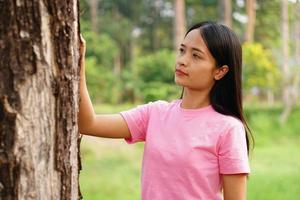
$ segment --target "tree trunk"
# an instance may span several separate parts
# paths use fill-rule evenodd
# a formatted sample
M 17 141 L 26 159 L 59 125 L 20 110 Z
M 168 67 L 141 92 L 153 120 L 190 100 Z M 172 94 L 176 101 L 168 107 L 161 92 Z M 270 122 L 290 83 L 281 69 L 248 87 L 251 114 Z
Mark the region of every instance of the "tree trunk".
M 219 0 L 219 6 L 221 18 L 221 22 L 227 26 L 231 28 L 232 28 L 232 4 L 231 0 Z
M 280 117 L 280 122 L 283 123 L 285 122 L 291 110 L 291 106 L 290 91 L 289 77 L 290 79 L 289 59 L 289 32 L 288 11 L 288 0 L 281 0 L 282 5 L 281 3 L 282 24 L 282 51 L 283 59 L 282 61 L 283 89 L 282 97 L 283 101 L 284 109 Z
M 175 0 L 174 3 L 175 11 L 174 28 L 175 37 L 174 38 L 174 46 L 175 50 L 177 50 L 184 37 L 186 29 L 185 14 L 185 0 Z
M 300 76 L 300 0 L 297 0 L 294 12 L 295 14 L 294 30 L 295 32 L 295 42 L 294 40 L 295 46 L 295 54 L 296 66 L 298 66 L 296 70 L 296 71 L 293 83 L 293 102 L 296 103 L 299 101 L 299 94 Z
M 96 33 L 100 30 L 97 29 L 99 28 L 98 11 L 98 5 L 100 0 L 89 0 L 90 11 L 91 23 L 91 30 Z
M 5 0 L 0 2 L 0 137 L 0 199 L 7 200 L 60 199 L 65 200 L 70 199 L 75 200 L 81 197 L 79 188 L 78 177 L 80 168 L 79 145 L 80 139 L 77 126 L 79 75 L 79 27 L 78 10 L 79 2 L 75 0 L 66 1 L 52 0 L 34 0 L 30 1 L 20 0 Z
M 254 40 L 255 25 L 256 17 L 256 12 L 255 8 L 256 0 L 246 0 L 246 5 L 247 15 L 248 19 L 247 24 L 245 35 L 245 40 L 248 42 L 253 42 Z

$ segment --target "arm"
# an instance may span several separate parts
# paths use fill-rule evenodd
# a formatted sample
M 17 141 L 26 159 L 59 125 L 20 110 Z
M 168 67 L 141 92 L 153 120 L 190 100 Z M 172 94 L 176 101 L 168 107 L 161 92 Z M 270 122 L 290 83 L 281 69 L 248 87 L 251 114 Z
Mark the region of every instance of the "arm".
M 224 200 L 246 200 L 247 181 L 247 174 L 232 174 L 224 175 L 225 174 L 221 175 L 222 179 L 223 186 Z
M 81 66 L 80 75 L 80 100 L 78 118 L 79 133 L 83 134 L 101 137 L 114 138 L 131 138 L 130 132 L 124 119 L 120 114 L 102 114 L 96 115 L 94 111 L 92 103 L 89 96 L 86 84 L 85 71 L 85 47 L 86 47 L 84 39 L 81 36 L 80 51 L 80 56 L 81 60 L 80 62 Z

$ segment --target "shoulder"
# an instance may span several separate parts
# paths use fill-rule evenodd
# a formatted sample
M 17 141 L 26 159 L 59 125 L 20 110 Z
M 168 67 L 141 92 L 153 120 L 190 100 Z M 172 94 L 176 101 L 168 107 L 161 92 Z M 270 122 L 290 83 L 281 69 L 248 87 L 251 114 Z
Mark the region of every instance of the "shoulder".
M 227 128 L 242 127 L 244 126 L 241 120 L 233 116 L 225 115 L 223 115 L 223 119 L 226 124 L 229 127 Z
M 223 133 L 224 134 L 228 133 L 229 132 L 233 129 L 240 130 L 242 132 L 244 132 L 244 125 L 242 121 L 236 117 L 228 115 L 225 115 L 220 113 L 216 111 L 214 111 L 214 118 L 213 116 L 214 123 L 221 127 L 222 127 Z
M 168 102 L 170 101 L 162 100 L 158 100 L 156 101 L 150 102 L 145 105 L 148 105 L 150 110 L 153 111 L 165 111 L 170 109 L 171 108 L 172 108 L 177 105 L 178 101 L 179 100 L 175 100 Z
M 226 131 L 221 134 L 221 138 L 232 138 L 234 140 L 244 140 L 246 135 L 246 131 L 244 125 L 240 120 L 236 118 L 231 116 L 227 116 L 226 122 L 227 128 L 226 126 Z

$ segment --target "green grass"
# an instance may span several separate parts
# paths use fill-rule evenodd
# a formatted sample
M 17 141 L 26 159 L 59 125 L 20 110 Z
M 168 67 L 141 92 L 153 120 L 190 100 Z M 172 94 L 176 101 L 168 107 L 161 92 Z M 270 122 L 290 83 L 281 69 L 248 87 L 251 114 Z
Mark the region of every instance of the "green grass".
M 254 151 L 251 155 L 251 173 L 248 183 L 248 200 L 283 200 L 298 199 L 300 192 L 300 159 L 299 155 L 300 149 L 300 126 L 299 122 L 300 116 L 300 109 L 295 109 L 287 122 L 283 125 L 278 124 L 278 117 L 280 113 L 280 108 L 252 108 L 247 109 L 247 113 L 254 135 L 256 141 L 256 145 Z M 122 140 L 117 140 L 88 137 L 84 136 L 81 146 L 82 154 L 82 162 L 83 168 L 80 174 L 80 185 L 84 200 L 136 200 L 140 199 L 140 176 L 141 162 L 143 150 L 143 144 L 128 145 Z M 96 107 L 96 111 L 116 112 L 133 107 L 129 105 L 115 107 L 106 106 L 106 110 L 101 107 Z
M 112 141 L 108 139 L 98 139 L 90 137 L 83 137 L 81 149 L 82 151 L 82 163 L 83 169 L 80 175 L 80 186 L 85 200 L 113 200 L 117 199 L 124 200 L 128 200 L 139 199 L 140 195 L 140 173 L 141 163 L 143 144 L 133 145 L 126 145 L 124 140 Z
M 251 166 L 252 172 L 248 184 L 248 199 L 259 200 L 281 200 L 298 199 L 300 192 L 300 186 L 299 182 L 300 178 L 300 161 L 298 153 L 300 152 L 300 141 L 291 140 L 293 141 L 284 141 L 284 142 L 272 145 L 268 145 L 264 147 L 258 147 L 255 151 L 254 157 L 251 161 Z
M 294 108 L 291 113 L 287 121 L 283 124 L 279 124 L 279 117 L 282 111 L 282 108 L 278 106 L 272 108 L 264 107 L 259 108 L 259 107 L 250 108 L 246 108 L 245 112 L 249 123 L 252 130 L 255 141 L 256 146 L 264 146 L 268 144 L 271 144 L 278 141 L 285 140 L 286 138 L 291 139 L 296 139 L 296 140 L 300 138 L 300 125 L 299 121 L 300 117 L 300 107 Z

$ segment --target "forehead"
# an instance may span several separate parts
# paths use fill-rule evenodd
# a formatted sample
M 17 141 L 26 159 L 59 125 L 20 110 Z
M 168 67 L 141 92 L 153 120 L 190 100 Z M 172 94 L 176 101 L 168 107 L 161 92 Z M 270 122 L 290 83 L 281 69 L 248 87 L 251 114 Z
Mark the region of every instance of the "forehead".
M 191 31 L 186 35 L 186 36 L 183 41 L 183 44 L 189 47 L 193 48 L 193 47 L 197 48 L 201 48 L 199 49 L 207 51 L 207 48 L 205 43 L 200 33 L 200 31 L 199 29 L 195 29 Z

